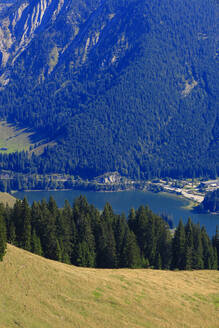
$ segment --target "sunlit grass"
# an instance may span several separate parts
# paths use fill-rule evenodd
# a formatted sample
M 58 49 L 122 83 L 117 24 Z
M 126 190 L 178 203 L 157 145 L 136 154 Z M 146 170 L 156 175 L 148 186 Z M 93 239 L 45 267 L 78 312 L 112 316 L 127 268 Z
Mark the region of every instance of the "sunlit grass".
M 9 206 L 13 206 L 15 204 L 16 200 L 16 198 L 9 194 L 4 192 L 0 192 L 0 203 L 2 203 L 6 205 L 7 203 Z
M 4 121 L 0 121 L 0 152 L 5 153 L 10 153 L 18 151 L 29 150 L 31 145 L 32 145 L 30 138 L 30 136 L 34 133 L 23 128 L 19 128 L 14 125 L 8 123 Z
M 219 280 L 217 271 L 202 271 L 184 272 L 160 271 L 143 269 L 133 270 L 129 269 L 113 270 L 79 268 L 48 260 L 8 245 L 8 252 L 0 266 L 0 305 L 0 327 L 9 328 L 17 327 L 30 328 L 34 327 L 46 328 L 99 327 L 103 328 L 144 327 L 190 327 L 219 327 Z

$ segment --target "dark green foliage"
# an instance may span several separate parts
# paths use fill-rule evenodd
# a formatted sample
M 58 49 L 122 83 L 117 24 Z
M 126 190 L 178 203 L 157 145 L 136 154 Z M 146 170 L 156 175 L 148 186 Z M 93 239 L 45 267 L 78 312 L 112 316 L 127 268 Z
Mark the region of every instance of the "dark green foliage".
M 120 215 L 122 216 L 117 216 L 114 221 L 113 226 L 114 233 L 116 246 L 116 253 L 117 263 L 119 267 L 124 265 L 124 258 L 123 254 L 124 244 L 127 232 L 127 223 L 126 218 L 124 214 Z
M 162 269 L 162 264 L 161 257 L 159 252 L 157 252 L 155 260 L 155 269 Z
M 6 252 L 7 246 L 6 241 L 7 243 L 7 237 L 5 221 L 3 217 L 0 212 L 0 261 L 2 261 L 4 256 Z
M 124 240 L 122 252 L 122 260 L 121 258 L 122 267 L 133 268 L 137 268 L 142 266 L 140 254 L 140 250 L 137 244 L 136 237 L 132 230 L 131 232 L 127 226 L 126 231 L 124 236 Z
M 176 229 L 175 234 L 173 239 L 172 248 L 172 255 L 173 253 L 172 262 L 172 268 L 178 268 L 181 270 L 185 269 L 186 267 L 186 242 L 185 229 L 182 220 L 180 219 L 178 226 Z
M 80 266 L 94 267 L 95 265 L 96 254 L 95 253 L 95 241 L 91 226 L 91 222 L 90 207 L 85 197 L 80 196 L 75 202 L 73 208 L 73 219 L 77 233 L 76 245 L 75 246 L 75 253 L 76 264 Z
M 7 241 L 34 253 L 51 259 L 83 267 L 114 268 L 146 268 L 191 270 L 192 269 L 218 269 L 219 236 L 218 231 L 211 242 L 204 228 L 192 223 L 190 218 L 185 226 L 180 221 L 173 237 L 166 222 L 162 218 L 155 214 L 146 206 L 140 206 L 137 210 L 131 209 L 127 220 L 124 214 L 116 215 L 108 202 L 101 213 L 93 205 L 89 205 L 85 197 L 81 196 L 74 201 L 73 207 L 66 201 L 62 209 L 58 208 L 53 198 L 39 202 L 34 202 L 30 208 L 25 198 L 23 201 L 17 200 L 13 208 L 0 204 L 0 260 L 4 255 Z
M 203 249 L 203 256 L 204 268 L 207 269 L 215 269 L 215 263 L 216 259 L 215 256 L 215 252 L 211 241 L 204 227 L 202 227 L 201 232 L 202 243 Z
M 202 211 L 219 212 L 219 188 L 214 191 L 210 192 L 207 193 L 202 203 L 200 204 L 199 209 Z
M 185 261 L 186 259 L 185 268 L 186 270 L 190 270 L 192 269 L 193 257 L 194 246 L 193 235 L 193 228 L 191 218 L 189 218 L 187 223 L 185 227 L 186 238 L 185 245 L 186 256 Z
M 10 83 L 0 93 L 0 117 L 32 127 L 36 133 L 35 140 L 39 136 L 47 141 L 56 141 L 57 145 L 51 149 L 45 149 L 42 156 L 29 156 L 25 153 L 9 155 L 0 155 L 0 168 L 21 172 L 36 172 L 41 173 L 64 172 L 89 178 L 106 172 L 118 170 L 122 175 L 147 179 L 156 176 L 187 177 L 204 176 L 216 177 L 219 171 L 218 163 L 219 149 L 218 145 L 219 129 L 218 114 L 219 76 L 217 48 L 217 34 L 218 6 L 215 0 L 185 0 L 181 3 L 177 0 L 113 1 L 68 1 L 68 7 L 60 13 L 58 20 L 43 25 L 28 46 L 14 63 L 10 78 Z M 52 49 L 56 46 L 60 49 L 58 63 L 50 74 L 48 65 Z M 3 181 L 0 186 L 1 191 L 9 187 Z M 25 182 L 16 180 L 17 187 Z M 95 43 L 97 31 L 101 34 Z M 91 41 L 86 49 L 87 38 Z M 109 20 L 110 14 L 115 14 L 113 18 Z M 86 56 L 82 50 L 87 49 Z
M 202 269 L 204 268 L 203 251 L 203 246 L 202 241 L 201 230 L 199 225 L 194 225 L 193 227 L 194 233 L 193 231 L 194 239 L 194 243 L 193 260 L 193 268 L 196 269 Z
M 55 245 L 53 246 L 55 246 L 53 250 L 54 251 L 53 258 L 53 259 L 57 261 L 61 261 L 62 259 L 62 252 L 59 241 L 58 240 L 57 238 L 55 241 Z
M 56 228 L 56 221 L 55 219 L 49 211 L 47 208 L 46 211 L 42 213 L 42 226 L 41 231 L 42 229 L 42 234 L 40 234 L 43 250 L 45 257 L 55 260 L 57 260 L 61 258 L 61 252 L 59 242 L 57 237 Z
M 34 228 L 32 235 L 31 242 L 31 252 L 35 253 L 36 254 L 41 256 L 42 254 L 42 248 L 41 244 L 40 239 L 36 234 L 36 232 Z
M 76 230 L 72 215 L 72 209 L 68 201 L 65 201 L 64 207 L 61 213 L 58 218 L 57 225 L 57 229 L 61 246 L 62 252 L 62 262 L 69 263 L 71 263 L 72 250 L 76 242 Z
M 170 267 L 171 255 L 171 241 L 170 232 L 165 221 L 158 216 L 152 213 L 152 212 L 148 207 L 140 206 L 136 212 L 133 210 L 130 211 L 128 223 L 130 228 L 136 236 L 138 245 L 139 245 L 141 253 L 141 257 L 149 262 L 150 266 L 156 266 L 158 253 L 161 259 L 161 263 L 162 267 L 166 269 Z
M 14 245 L 16 245 L 16 237 L 15 226 L 13 222 L 11 222 L 10 225 L 8 232 L 8 242 Z
M 212 241 L 215 252 L 214 251 L 215 257 L 216 259 L 217 257 L 217 266 L 219 270 L 219 228 L 217 227 L 216 229 L 216 233 L 214 237 L 213 235 L 213 239 Z
M 99 245 L 100 251 L 100 256 L 98 260 L 98 266 L 102 267 L 113 268 L 117 267 L 117 260 L 116 241 L 113 226 L 115 218 L 115 214 L 114 214 L 111 206 L 108 202 L 106 204 L 100 218 L 100 235 L 98 239 L 98 243 L 97 248 Z M 101 263 L 100 261 L 101 258 Z
M 24 248 L 26 250 L 31 251 L 31 212 L 26 198 L 23 199 L 21 206 L 22 210 L 21 217 L 20 219 L 23 221 L 22 226 L 21 238 L 20 243 L 20 247 Z

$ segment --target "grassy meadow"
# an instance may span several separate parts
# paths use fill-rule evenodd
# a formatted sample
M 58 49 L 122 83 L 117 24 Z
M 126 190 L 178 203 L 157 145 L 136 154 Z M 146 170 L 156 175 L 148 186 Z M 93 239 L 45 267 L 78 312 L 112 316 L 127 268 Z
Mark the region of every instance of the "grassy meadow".
M 5 121 L 0 121 L 0 153 L 4 153 L 9 154 L 18 151 L 29 151 L 30 154 L 34 152 L 37 155 L 41 155 L 46 147 L 53 147 L 57 144 L 56 141 L 52 141 L 48 142 L 42 137 L 38 136 L 26 128 L 20 128 L 12 124 Z M 30 150 L 30 148 L 31 147 L 34 149 Z M 35 139 L 35 142 L 33 140 Z
M 9 245 L 7 253 L 0 265 L 0 328 L 7 328 L 21 327 L 26 328 L 74 328 L 126 328 L 143 327 L 147 328 L 166 327 L 180 328 L 185 327 L 208 327 L 215 328 L 219 327 L 219 271 L 194 271 L 190 272 L 180 271 L 174 272 L 168 271 L 120 269 L 96 269 L 80 268 L 45 259 Z
M 11 207 L 15 204 L 16 200 L 16 198 L 9 194 L 5 192 L 0 192 L 0 203 L 7 204 Z
M 0 152 L 6 153 L 10 153 L 18 151 L 29 150 L 30 146 L 32 145 L 31 143 L 30 136 L 34 133 L 32 132 L 31 132 L 26 129 L 17 127 L 14 125 L 10 124 L 5 121 L 0 121 Z

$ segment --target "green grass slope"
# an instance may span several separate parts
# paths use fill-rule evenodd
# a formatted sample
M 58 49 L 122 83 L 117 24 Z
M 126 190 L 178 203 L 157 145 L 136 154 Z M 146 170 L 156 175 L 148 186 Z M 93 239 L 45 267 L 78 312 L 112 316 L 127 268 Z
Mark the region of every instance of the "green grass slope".
M 0 152 L 6 153 L 10 153 L 18 151 L 29 150 L 29 149 L 32 144 L 30 138 L 33 133 L 32 131 L 32 133 L 26 129 L 19 128 L 15 125 L 10 124 L 5 121 L 0 121 Z
M 219 273 L 215 271 L 175 272 L 144 270 L 132 270 L 128 269 L 116 270 L 103 270 L 79 268 L 48 260 L 8 245 L 8 250 L 4 260 L 0 265 L 0 328 L 7 328 L 19 327 L 28 328 L 93 327 L 111 327 L 115 328 L 130 327 L 177 327 L 210 327 L 214 328 L 219 327 Z
M 10 206 L 13 206 L 15 204 L 16 200 L 17 199 L 8 193 L 4 192 L 0 192 L 0 203 L 7 204 Z

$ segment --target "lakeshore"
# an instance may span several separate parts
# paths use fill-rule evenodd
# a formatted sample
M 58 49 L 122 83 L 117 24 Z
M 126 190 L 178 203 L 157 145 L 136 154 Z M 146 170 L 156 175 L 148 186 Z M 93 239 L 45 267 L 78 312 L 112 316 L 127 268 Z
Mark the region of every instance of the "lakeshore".
M 72 206 L 75 199 L 81 195 L 86 196 L 88 203 L 92 204 L 101 211 L 107 202 L 110 203 L 115 213 L 120 214 L 125 213 L 126 217 L 128 215 L 131 208 L 137 209 L 141 205 L 148 205 L 151 210 L 155 213 L 169 218 L 174 222 L 174 226 L 177 226 L 180 219 L 181 218 L 185 224 L 190 216 L 194 223 L 198 223 L 205 226 L 210 236 L 215 235 L 216 227 L 219 223 L 219 215 L 212 215 L 209 213 L 196 213 L 191 206 L 191 201 L 173 193 L 160 192 L 156 193 L 148 191 L 135 190 L 127 191 L 110 192 L 90 191 L 79 190 L 63 191 L 56 190 L 58 191 L 38 191 L 18 192 L 13 195 L 20 199 L 27 198 L 30 205 L 35 201 L 40 201 L 45 198 L 48 202 L 50 195 L 54 198 L 58 206 L 59 207 L 63 207 L 66 199 Z
M 65 191 L 80 190 L 84 192 L 88 191 L 101 192 L 111 192 L 134 191 L 150 191 L 154 193 L 164 192 L 177 195 L 177 197 L 185 199 L 190 201 L 189 205 L 186 205 L 191 209 L 202 203 L 207 192 L 216 190 L 219 186 L 219 179 L 212 180 L 196 179 L 174 179 L 170 178 L 146 180 L 134 180 L 121 175 L 117 172 L 109 172 L 89 180 L 83 179 L 77 176 L 73 176 L 65 174 L 36 175 L 18 175 L 10 171 L 2 171 L 0 175 L 0 182 L 8 186 L 8 184 L 17 186 L 15 190 L 8 188 L 10 193 L 14 195 L 18 191 L 26 191 L 24 192 L 33 191 Z

